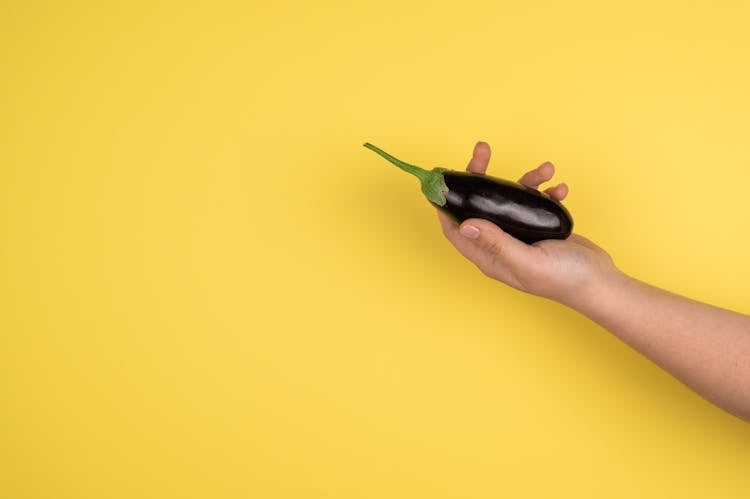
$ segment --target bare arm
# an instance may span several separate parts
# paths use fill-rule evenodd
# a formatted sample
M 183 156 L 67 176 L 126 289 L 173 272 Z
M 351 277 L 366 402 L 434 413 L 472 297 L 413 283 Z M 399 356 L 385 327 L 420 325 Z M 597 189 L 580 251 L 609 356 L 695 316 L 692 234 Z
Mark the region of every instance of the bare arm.
M 674 294 L 621 274 L 599 283 L 594 293 L 570 300 L 569 305 L 601 325 L 680 380 L 708 400 L 750 423 L 750 316 L 719 308 Z
M 543 241 L 529 246 L 506 234 L 492 223 L 482 220 L 467 220 L 459 227 L 440 214 L 440 221 L 446 236 L 462 254 L 471 260 L 487 275 L 521 290 L 557 301 L 576 310 L 598 323 L 711 402 L 750 423 L 750 316 L 708 305 L 668 292 L 632 278 L 619 271 L 605 251 L 584 237 L 575 234 L 565 241 Z M 535 188 L 552 177 L 554 170 L 552 164 L 546 163 L 522 177 L 521 182 Z M 467 170 L 484 173 L 491 153 L 488 144 L 478 143 Z M 563 199 L 568 191 L 567 185 L 561 184 L 545 191 L 556 199 Z

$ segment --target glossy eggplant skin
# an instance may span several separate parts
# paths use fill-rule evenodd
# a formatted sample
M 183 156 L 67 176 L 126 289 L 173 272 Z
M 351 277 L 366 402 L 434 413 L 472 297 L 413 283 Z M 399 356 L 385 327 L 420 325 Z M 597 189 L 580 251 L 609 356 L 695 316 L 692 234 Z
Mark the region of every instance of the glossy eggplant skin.
M 517 183 L 481 174 L 446 170 L 442 173 L 448 190 L 445 194 L 446 202 L 443 206 L 432 203 L 459 223 L 471 218 L 485 219 L 492 222 L 511 235 L 528 244 L 547 239 L 566 239 L 571 233 L 573 226 L 572 218 L 564 206 L 546 194 Z

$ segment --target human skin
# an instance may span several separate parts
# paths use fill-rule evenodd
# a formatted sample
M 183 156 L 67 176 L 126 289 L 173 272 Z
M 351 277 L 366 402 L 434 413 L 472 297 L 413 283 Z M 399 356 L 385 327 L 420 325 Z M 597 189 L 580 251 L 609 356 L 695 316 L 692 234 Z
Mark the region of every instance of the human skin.
M 458 225 L 439 211 L 438 216 L 444 234 L 460 253 L 470 260 L 486 275 L 522 291 L 556 301 L 577 311 L 597 323 L 661 367 L 710 402 L 750 423 L 750 316 L 696 301 L 656 287 L 627 275 L 618 269 L 608 253 L 591 241 L 575 233 L 565 240 L 547 240 L 528 245 L 512 237 L 490 222 L 479 219 L 469 219 Z M 525 174 L 520 180 L 522 184 L 535 189 L 552 178 L 555 166 L 548 162 Z M 476 173 L 485 174 L 491 155 L 489 144 L 478 142 L 466 170 Z M 559 184 L 544 191 L 561 202 L 568 194 L 568 185 Z

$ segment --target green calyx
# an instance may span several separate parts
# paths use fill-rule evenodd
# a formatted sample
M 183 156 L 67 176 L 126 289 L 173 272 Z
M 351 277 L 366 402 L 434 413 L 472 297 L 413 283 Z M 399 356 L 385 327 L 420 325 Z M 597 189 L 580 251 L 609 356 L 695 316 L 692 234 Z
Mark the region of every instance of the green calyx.
M 396 166 L 405 171 L 416 176 L 420 181 L 422 191 L 429 201 L 439 206 L 444 206 L 446 203 L 445 193 L 449 192 L 445 182 L 443 173 L 447 169 L 438 167 L 431 170 L 427 170 L 417 166 L 406 163 L 394 157 L 377 147 L 369 143 L 365 143 L 364 146 L 378 154 Z

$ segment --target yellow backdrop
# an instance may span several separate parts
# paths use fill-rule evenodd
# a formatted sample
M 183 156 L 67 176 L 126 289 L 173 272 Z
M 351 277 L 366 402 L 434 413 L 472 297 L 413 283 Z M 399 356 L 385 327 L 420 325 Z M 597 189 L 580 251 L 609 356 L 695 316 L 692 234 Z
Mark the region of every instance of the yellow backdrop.
M 243 2 L 14 2 L 0 11 L 0 498 L 218 498 L 746 498 L 750 487 L 750 426 L 714 408 L 594 324 L 559 305 L 519 293 L 487 279 L 448 245 L 415 181 L 360 146 L 367 140 L 416 165 L 464 168 L 476 139 L 487 140 L 495 151 L 490 173 L 513 179 L 547 159 L 556 163 L 559 178 L 572 186 L 567 204 L 578 230 L 606 248 L 625 272 L 683 294 L 749 314 L 750 246 L 748 211 L 750 112 L 750 7 L 746 1 L 489 1 L 321 1 Z

